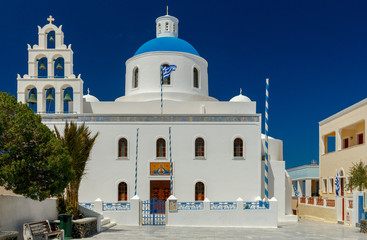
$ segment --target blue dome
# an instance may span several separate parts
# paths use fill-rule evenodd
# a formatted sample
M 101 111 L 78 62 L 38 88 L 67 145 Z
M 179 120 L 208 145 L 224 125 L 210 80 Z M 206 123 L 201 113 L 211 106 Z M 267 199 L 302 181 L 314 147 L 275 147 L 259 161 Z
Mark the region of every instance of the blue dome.
M 184 40 L 174 37 L 160 37 L 151 40 L 142 45 L 135 53 L 134 56 L 144 53 L 148 52 L 163 51 L 167 51 L 184 52 L 200 56 L 199 54 L 193 46 Z

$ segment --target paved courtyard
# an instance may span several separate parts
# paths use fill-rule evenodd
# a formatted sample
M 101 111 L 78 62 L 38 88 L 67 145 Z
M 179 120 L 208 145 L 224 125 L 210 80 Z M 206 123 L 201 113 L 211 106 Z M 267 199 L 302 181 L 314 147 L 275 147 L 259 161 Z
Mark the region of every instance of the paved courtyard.
M 92 237 L 91 239 L 104 239 L 108 240 L 123 239 L 193 239 L 274 239 L 278 240 L 285 239 L 347 239 L 367 239 L 367 234 L 363 234 L 359 232 L 359 228 L 346 226 L 337 224 L 326 223 L 307 220 L 301 220 L 297 223 L 291 224 L 284 224 L 275 229 L 234 228 L 230 228 L 184 227 L 149 226 L 134 227 L 118 225 L 106 231 Z

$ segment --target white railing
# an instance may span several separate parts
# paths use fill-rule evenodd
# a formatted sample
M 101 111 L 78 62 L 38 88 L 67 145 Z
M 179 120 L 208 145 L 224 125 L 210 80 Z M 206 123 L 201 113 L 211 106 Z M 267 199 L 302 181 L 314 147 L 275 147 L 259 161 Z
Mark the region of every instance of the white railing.
M 244 202 L 243 207 L 244 210 L 252 210 L 265 209 L 269 209 L 269 202 L 261 201 L 256 201 L 254 202 Z
M 210 205 L 210 210 L 236 210 L 237 208 L 237 202 L 211 202 Z
M 79 203 L 79 205 L 91 210 L 95 209 L 94 208 L 94 203 Z
M 202 202 L 178 202 L 178 210 L 203 210 L 204 208 L 204 203 Z
M 116 202 L 114 203 L 103 203 L 103 211 L 126 211 L 131 210 L 131 207 L 129 202 Z

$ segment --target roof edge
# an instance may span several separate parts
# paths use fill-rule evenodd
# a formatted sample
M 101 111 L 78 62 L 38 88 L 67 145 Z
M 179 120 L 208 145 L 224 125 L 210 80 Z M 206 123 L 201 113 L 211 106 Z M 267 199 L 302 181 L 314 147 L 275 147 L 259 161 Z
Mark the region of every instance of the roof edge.
M 365 99 L 360 101 L 351 106 L 346 108 L 331 116 L 319 122 L 319 124 L 320 126 L 325 124 L 337 118 L 354 110 L 366 104 L 367 104 L 367 98 Z

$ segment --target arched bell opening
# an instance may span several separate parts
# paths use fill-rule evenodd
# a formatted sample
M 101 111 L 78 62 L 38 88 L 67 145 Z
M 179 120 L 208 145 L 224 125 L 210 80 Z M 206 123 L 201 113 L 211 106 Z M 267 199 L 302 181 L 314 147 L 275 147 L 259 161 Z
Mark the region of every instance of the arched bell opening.
M 44 98 L 45 104 L 45 108 L 46 106 L 45 112 L 48 113 L 55 113 L 55 88 L 53 87 L 47 87 L 49 88 L 45 88 L 45 100 Z
M 55 31 L 51 30 L 53 31 L 49 31 L 47 34 L 47 48 L 50 49 L 55 49 L 55 44 L 56 38 Z
M 37 60 L 38 64 L 37 63 L 38 68 L 37 66 L 38 72 L 38 78 L 47 78 L 48 74 L 48 65 L 47 58 L 45 57 L 43 57 Z
M 36 113 L 37 111 L 37 89 L 34 87 L 30 86 L 26 91 L 27 92 L 26 97 L 26 101 L 29 107 Z
M 63 111 L 65 113 L 73 113 L 73 88 L 71 87 L 67 87 L 63 89 L 63 93 L 62 97 Z
M 54 60 L 54 74 L 55 78 L 64 78 L 64 58 L 60 57 L 59 57 L 55 59 Z

